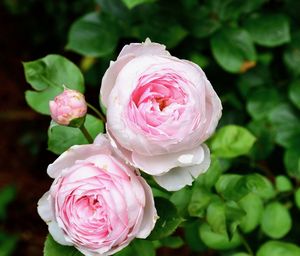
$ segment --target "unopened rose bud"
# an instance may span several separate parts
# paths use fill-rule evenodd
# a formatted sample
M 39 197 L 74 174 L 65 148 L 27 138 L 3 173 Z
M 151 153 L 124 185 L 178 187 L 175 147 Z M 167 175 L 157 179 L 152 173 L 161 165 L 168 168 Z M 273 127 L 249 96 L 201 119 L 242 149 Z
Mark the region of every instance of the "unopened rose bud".
M 56 96 L 54 100 L 49 102 L 50 111 L 52 119 L 57 123 L 61 125 L 70 126 L 74 126 L 79 127 L 83 123 L 87 110 L 87 106 L 84 95 L 78 91 L 69 89 L 65 89 L 62 93 Z

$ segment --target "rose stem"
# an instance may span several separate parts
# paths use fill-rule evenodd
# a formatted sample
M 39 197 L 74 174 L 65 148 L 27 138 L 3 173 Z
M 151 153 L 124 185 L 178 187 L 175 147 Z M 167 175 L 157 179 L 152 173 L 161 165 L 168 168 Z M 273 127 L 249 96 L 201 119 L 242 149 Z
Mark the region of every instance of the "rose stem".
M 106 121 L 106 117 L 99 111 L 93 106 L 91 104 L 87 103 L 87 106 L 95 112 L 105 124 Z
M 93 140 L 91 136 L 83 124 L 79 129 L 80 129 L 84 136 L 87 140 L 89 143 L 93 143 Z

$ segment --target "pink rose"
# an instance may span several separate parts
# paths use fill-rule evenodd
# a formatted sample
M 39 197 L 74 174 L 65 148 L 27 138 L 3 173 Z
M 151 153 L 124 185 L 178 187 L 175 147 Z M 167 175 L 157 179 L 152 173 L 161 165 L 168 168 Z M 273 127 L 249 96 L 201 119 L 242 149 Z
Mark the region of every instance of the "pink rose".
M 64 245 L 73 245 L 85 255 L 111 255 L 125 247 L 135 238 L 146 238 L 154 227 L 157 217 L 151 190 L 143 178 L 135 173 L 133 168 L 129 167 L 113 153 L 108 140 L 104 135 L 99 135 L 95 144 L 89 145 L 74 146 L 60 156 L 54 163 L 50 164 L 47 171 L 50 176 L 55 179 L 49 191 L 45 193 L 38 203 L 38 213 L 48 225 L 50 233 L 57 242 Z
M 198 175 L 206 171 L 210 164 L 210 158 L 209 149 L 202 143 L 209 138 L 214 131 L 221 116 L 221 102 L 201 68 L 189 61 L 179 59 L 170 55 L 163 45 L 156 43 L 151 43 L 149 39 L 143 44 L 136 43 L 127 45 L 123 48 L 116 61 L 111 63 L 103 78 L 101 88 L 101 96 L 102 102 L 107 108 L 107 131 L 117 150 L 134 166 L 153 176 L 160 185 L 168 190 L 177 190 L 192 182 Z
M 84 95 L 76 90 L 65 89 L 62 93 L 55 97 L 54 101 L 50 101 L 49 104 L 51 116 L 53 120 L 57 123 L 61 125 L 69 125 L 72 120 L 83 117 L 86 115 L 87 110 L 87 106 Z

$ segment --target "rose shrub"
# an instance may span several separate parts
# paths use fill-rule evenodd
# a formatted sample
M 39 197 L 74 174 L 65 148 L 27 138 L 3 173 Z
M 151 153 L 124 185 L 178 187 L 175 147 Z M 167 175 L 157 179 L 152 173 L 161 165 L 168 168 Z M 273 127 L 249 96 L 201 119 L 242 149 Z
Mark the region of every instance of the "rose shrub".
M 38 211 L 43 220 L 48 224 L 50 233 L 57 242 L 64 245 L 73 245 L 85 255 L 111 255 L 125 247 L 135 238 L 144 238 L 148 236 L 155 224 L 157 216 L 151 189 L 141 176 L 135 173 L 133 169 L 122 162 L 113 152 L 105 135 L 99 135 L 92 145 L 73 146 L 59 157 L 54 163 L 50 164 L 47 171 L 50 176 L 55 179 L 50 189 L 38 202 Z
M 221 102 L 201 68 L 192 62 L 179 59 L 170 55 L 163 45 L 151 42 L 148 38 L 145 43 L 133 43 L 124 47 L 120 53 L 116 61 L 111 63 L 103 78 L 101 88 L 101 96 L 102 102 L 107 108 L 107 131 L 112 141 L 126 160 L 136 167 L 153 176 L 160 185 L 168 190 L 179 190 L 187 184 L 191 185 L 193 179 L 208 169 L 210 162 L 209 150 L 203 142 L 208 139 L 215 129 L 221 116 Z

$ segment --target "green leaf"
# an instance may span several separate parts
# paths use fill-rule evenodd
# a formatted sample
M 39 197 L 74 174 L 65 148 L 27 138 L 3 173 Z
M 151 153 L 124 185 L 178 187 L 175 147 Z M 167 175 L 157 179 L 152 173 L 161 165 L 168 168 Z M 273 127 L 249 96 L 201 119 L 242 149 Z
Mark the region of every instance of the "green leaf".
M 229 235 L 233 235 L 236 231 L 246 213 L 236 202 L 232 201 L 228 201 L 225 205 L 226 221 L 227 230 L 229 231 Z
M 250 96 L 248 101 L 247 104 L 247 111 L 249 112 L 253 119 L 258 120 L 265 118 L 271 110 L 279 104 L 280 100 L 280 96 L 277 90 L 273 89 L 269 89 L 263 88 L 261 89 L 255 90 Z
M 66 126 L 62 126 L 52 123 L 48 130 L 48 149 L 54 153 L 59 154 L 63 153 L 65 151 L 70 147 L 74 145 L 79 145 L 88 143 L 86 139 L 83 135 L 80 129 Z M 103 122 L 99 119 L 91 115 L 87 115 L 85 123 L 85 127 L 89 132 L 93 139 L 100 133 L 104 132 L 104 127 Z
M 192 251 L 200 252 L 206 250 L 207 250 L 207 248 L 200 238 L 199 233 L 199 229 L 201 222 L 198 220 L 195 221 L 187 223 L 184 226 L 184 232 L 185 240 L 189 247 Z
M 263 213 L 263 215 L 261 221 L 261 227 L 264 233 L 270 237 L 273 238 L 278 239 L 284 237 L 290 230 L 292 226 L 292 220 L 289 212 L 288 209 L 278 202 L 274 202 L 267 205 Z
M 295 192 L 294 196 L 296 205 L 298 208 L 299 210 L 300 208 L 300 188 L 298 188 Z
M 250 254 L 242 252 L 237 252 L 239 253 L 235 253 L 230 256 L 252 256 Z
M 293 146 L 294 145 L 300 145 L 300 120 L 296 115 L 291 107 L 287 104 L 280 104 L 269 113 L 268 117 L 271 123 L 274 128 L 276 133 L 275 138 L 276 142 L 284 147 L 288 148 Z
M 290 99 L 297 108 L 300 109 L 300 80 L 297 80 L 295 81 L 290 85 L 289 90 L 289 94 L 288 94 Z M 299 50 L 300 52 L 300 49 Z
M 271 125 L 270 124 L 267 119 L 260 119 L 262 120 L 257 120 L 250 122 L 247 126 L 247 127 L 254 135 L 257 139 L 250 152 L 251 157 L 255 159 L 256 160 L 263 160 L 268 158 L 274 149 L 275 145 L 275 132 Z
M 218 234 L 227 235 L 226 222 L 225 209 L 225 205 L 222 201 L 218 200 L 220 201 L 215 201 L 210 204 L 209 205 L 207 209 L 207 214 L 206 219 L 212 231 L 213 232 Z
M 146 3 L 150 3 L 156 1 L 154 0 L 122 0 L 123 3 L 130 9 L 134 8 L 136 6 Z
M 275 183 L 276 189 L 280 192 L 287 192 L 292 190 L 293 188 L 293 186 L 291 182 L 288 177 L 287 177 L 283 175 L 278 175 L 280 176 L 276 176 Z
M 202 187 L 196 186 L 194 186 L 190 202 L 188 205 L 188 211 L 190 216 L 199 217 L 204 217 L 205 213 L 205 211 L 207 207 L 211 201 L 213 196 L 213 194 L 206 189 Z
M 259 225 L 260 221 L 263 211 L 263 203 L 259 196 L 253 193 L 249 193 L 249 194 L 242 198 L 238 203 L 241 208 L 246 212 L 246 214 L 242 219 L 240 225 L 240 227 L 244 233 L 249 233 L 251 232 Z
M 169 236 L 171 237 L 166 237 L 160 240 L 160 242 L 162 246 L 170 248 L 175 249 L 182 247 L 184 244 L 184 242 L 181 237 L 177 236 Z
M 77 249 L 72 246 L 64 246 L 58 243 L 54 240 L 50 234 L 49 234 L 46 239 L 44 247 L 44 256 L 83 256 Z
M 268 184 L 263 176 L 258 174 L 251 174 L 242 176 L 234 174 L 226 174 L 221 176 L 216 184 L 216 188 L 217 192 L 221 194 L 225 199 L 229 200 L 238 201 L 245 196 L 251 192 L 259 195 L 260 196 L 270 196 L 271 192 Z
M 200 228 L 199 231 L 200 236 L 203 242 L 209 247 L 213 249 L 220 250 L 226 250 L 234 248 L 239 246 L 241 242 L 239 234 L 236 231 L 233 236 L 230 240 L 229 240 L 228 236 L 224 234 L 218 234 L 213 232 L 210 227 L 207 223 L 203 223 Z
M 234 125 L 227 125 L 218 130 L 212 139 L 210 144 L 212 153 L 219 157 L 227 158 L 231 158 L 247 154 L 250 150 L 256 140 L 254 136 L 246 129 L 242 127 Z
M 256 255 L 259 256 L 299 256 L 300 254 L 300 247 L 299 247 L 294 244 L 285 242 L 275 241 L 269 241 L 265 243 L 259 248 L 259 249 Z
M 135 239 L 131 244 L 131 245 L 134 251 L 134 255 L 140 255 L 151 256 L 155 256 L 155 249 L 153 243 L 150 241 L 139 239 Z
M 279 14 L 272 14 L 268 15 L 264 14 L 265 15 L 261 15 L 255 16 L 247 20 L 245 27 L 249 32 L 254 42 L 260 45 L 268 47 L 273 47 L 281 45 L 290 41 L 290 33 L 289 20 L 286 16 Z
M 283 56 L 284 62 L 289 70 L 291 71 L 294 76 L 298 76 L 300 73 L 300 31 L 295 32 L 297 33 L 292 34 L 292 39 L 290 44 L 288 44 Z
M 153 240 L 158 240 L 168 236 L 172 234 L 183 220 L 179 215 L 176 208 L 173 203 L 166 199 L 157 197 L 156 199 L 155 197 L 155 204 L 158 214 L 159 218 L 156 223 L 155 227 L 148 238 L 148 239 Z
M 300 178 L 300 149 L 298 145 L 294 145 L 286 150 L 284 154 L 284 163 L 288 174 L 292 177 Z
M 191 187 L 186 186 L 178 191 L 173 192 L 171 198 L 170 196 L 170 201 L 175 205 L 177 209 L 179 214 L 182 216 L 186 216 L 188 213 L 188 206 L 190 202 L 192 194 L 193 193 Z
M 123 249 L 115 254 L 113 255 L 116 256 L 130 256 L 135 255 L 136 252 L 134 250 L 130 244 L 129 246 L 127 246 Z
M 36 111 L 42 114 L 50 114 L 49 107 L 49 101 L 54 99 L 54 97 L 63 91 L 63 85 L 71 89 L 77 90 L 83 93 L 84 91 L 84 81 L 83 76 L 77 66 L 67 59 L 61 56 L 57 55 L 47 55 L 46 57 L 33 61 L 23 63 L 25 74 L 26 81 L 37 91 L 26 91 L 25 96 L 27 103 L 31 107 Z
M 165 17 L 155 19 L 152 23 L 147 22 L 143 24 L 134 27 L 132 32 L 134 36 L 143 41 L 148 37 L 153 41 L 163 44 L 169 49 L 173 48 L 179 44 L 188 34 L 187 30 L 179 24 L 173 21 L 165 19 Z M 165 31 L 162 34 L 161 31 Z
M 68 39 L 67 49 L 72 50 L 80 54 L 88 56 L 97 57 L 101 57 L 109 54 L 113 52 L 116 48 L 119 36 L 119 26 L 113 17 L 103 13 L 101 15 L 98 11 L 93 13 L 90 13 L 77 20 L 73 23 L 69 32 Z
M 199 175 L 195 182 L 195 183 L 194 187 L 198 186 L 202 186 L 208 189 L 209 189 L 214 186 L 218 179 L 222 173 L 222 169 L 221 167 L 220 160 L 216 157 L 213 155 L 211 155 L 211 163 L 209 169 L 203 174 Z
M 211 47 L 213 55 L 216 60 L 220 66 L 229 72 L 235 73 L 244 72 L 246 66 L 250 66 L 255 64 L 256 58 L 256 52 L 251 38 L 247 31 L 237 28 L 224 28 L 214 35 L 211 40 Z

